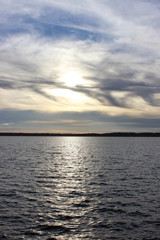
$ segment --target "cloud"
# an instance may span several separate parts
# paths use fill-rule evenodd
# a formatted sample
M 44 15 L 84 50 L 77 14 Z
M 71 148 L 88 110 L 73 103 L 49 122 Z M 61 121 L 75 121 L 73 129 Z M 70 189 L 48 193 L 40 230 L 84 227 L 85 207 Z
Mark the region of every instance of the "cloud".
M 4 124 L 7 129 L 7 127 L 11 130 L 16 130 L 18 131 L 22 129 L 25 130 L 31 130 L 53 131 L 53 132 L 58 130 L 63 132 L 64 131 L 75 131 L 77 130 L 81 132 L 86 131 L 90 132 L 97 131 L 103 132 L 114 131 L 128 131 L 128 129 L 132 129 L 133 131 L 137 131 L 158 130 L 160 126 L 160 118 L 156 118 L 152 117 L 144 118 L 124 116 L 112 116 L 98 112 L 94 111 L 84 112 L 79 113 L 75 112 L 51 113 L 41 112 L 30 110 L 23 110 L 19 111 L 11 109 L 7 109 L 5 110 L 1 110 L 0 114 L 2 117 L 0 121 L 0 130 L 3 130 Z M 8 125 L 8 120 L 13 122 Z
M 159 117 L 160 103 L 160 75 L 159 71 L 160 45 L 159 41 L 160 33 L 159 23 L 160 19 L 160 15 L 159 11 L 160 5 L 158 1 L 134 0 L 136 1 L 125 0 L 121 2 L 118 0 L 113 1 L 107 0 L 87 0 L 77 3 L 72 0 L 64 1 L 46 0 L 45 2 L 41 0 L 25 1 L 2 0 L 0 12 L 0 65 L 1 69 L 0 78 L 0 109 L 17 109 L 17 111 L 24 111 L 32 108 L 33 111 L 40 111 L 44 109 L 46 113 L 67 112 L 91 112 L 96 112 L 110 116 L 116 116 L 118 125 L 118 117 L 123 115 L 130 117 L 141 117 L 145 122 L 144 117 Z M 73 86 L 68 85 L 63 80 L 69 71 L 76 72 L 83 81 Z
M 8 81 L 2 80 L 0 80 L 0 88 L 5 89 L 13 89 L 13 83 Z
M 65 89 L 85 95 L 90 99 L 98 101 L 104 107 L 109 106 L 113 107 L 133 109 L 133 111 L 142 107 L 142 105 L 159 106 L 159 99 L 155 97 L 159 92 L 159 74 L 155 68 L 157 68 L 156 64 L 150 64 L 147 59 L 135 56 L 131 58 L 130 54 L 118 53 L 114 53 L 108 48 L 108 44 L 104 43 L 98 43 L 90 40 L 85 41 L 68 39 L 64 39 L 59 42 L 55 40 L 49 41 L 44 38 L 40 39 L 37 36 L 25 35 L 9 37 L 1 46 L 1 53 L 0 60 L 3 64 L 1 70 L 1 82 L 0 87 L 4 90 L 10 89 L 23 92 L 23 96 L 27 98 L 28 91 L 39 95 L 39 101 L 43 101 L 41 96 L 57 103 L 61 103 L 62 98 L 52 95 L 50 89 Z M 83 79 L 90 82 L 88 85 L 78 85 L 74 87 L 65 86 L 60 77 L 69 69 L 73 69 L 82 74 Z M 139 98 L 145 101 L 137 107 L 134 101 Z M 28 100 L 28 105 L 32 105 L 34 99 L 32 95 L 31 102 Z M 95 110 L 99 108 L 97 103 L 95 103 Z M 35 110 L 39 107 L 35 104 Z M 147 111 L 152 110 L 149 106 Z M 16 99 L 11 100 L 16 103 Z M 110 110 L 106 108 L 108 114 Z M 42 104 L 45 109 L 45 103 Z M 137 64 L 142 61 L 142 64 Z M 10 107 L 9 104 L 5 107 Z M 122 58 L 123 62 L 119 59 Z

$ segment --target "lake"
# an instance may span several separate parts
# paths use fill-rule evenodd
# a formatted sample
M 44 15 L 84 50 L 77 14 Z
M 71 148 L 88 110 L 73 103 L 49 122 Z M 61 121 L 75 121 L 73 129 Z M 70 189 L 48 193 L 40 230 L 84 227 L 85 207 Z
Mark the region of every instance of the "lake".
M 153 240 L 160 239 L 160 138 L 130 137 L 15 137 L 4 137 L 0 136 L 0 143 L 0 239 L 17 240 L 23 239 L 58 240 L 70 239 L 107 240 L 105 239 L 126 240 L 132 239 Z

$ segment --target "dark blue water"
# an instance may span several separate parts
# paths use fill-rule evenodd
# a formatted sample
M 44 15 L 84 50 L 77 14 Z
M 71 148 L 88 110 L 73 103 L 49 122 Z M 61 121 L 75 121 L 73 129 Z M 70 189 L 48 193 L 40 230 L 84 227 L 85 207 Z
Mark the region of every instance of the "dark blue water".
M 42 240 L 57 239 L 91 239 L 101 240 L 110 239 L 124 240 L 133 239 L 151 240 L 160 239 L 160 138 L 126 138 L 121 137 L 117 138 L 75 137 L 0 137 L 0 239 L 16 240 L 19 239 L 38 239 Z

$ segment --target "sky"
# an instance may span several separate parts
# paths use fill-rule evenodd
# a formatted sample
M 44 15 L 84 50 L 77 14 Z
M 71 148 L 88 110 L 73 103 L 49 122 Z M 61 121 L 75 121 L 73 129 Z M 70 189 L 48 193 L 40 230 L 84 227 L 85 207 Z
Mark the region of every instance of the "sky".
M 160 130 L 160 4 L 160 0 L 84 0 L 78 1 L 70 0 L 0 0 L 0 131 L 11 132 L 21 132 L 25 131 L 38 132 L 83 132 L 150 131 L 156 132 Z

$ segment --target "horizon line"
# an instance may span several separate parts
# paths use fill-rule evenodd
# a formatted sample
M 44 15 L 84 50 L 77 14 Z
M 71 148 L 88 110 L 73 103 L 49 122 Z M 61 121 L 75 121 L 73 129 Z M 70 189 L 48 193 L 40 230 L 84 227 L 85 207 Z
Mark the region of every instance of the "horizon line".
M 16 131 L 18 132 L 0 132 L 0 136 L 105 136 L 112 137 L 117 136 L 115 137 L 122 136 L 156 136 L 160 137 L 160 132 L 129 132 L 131 131 L 123 132 L 120 131 L 116 132 L 106 132 L 102 133 L 96 132 L 92 132 L 86 133 L 88 132 L 82 133 L 74 133 L 76 132 L 71 133 L 67 132 L 66 133 L 54 132 L 56 133 L 50 132 L 22 132 Z

